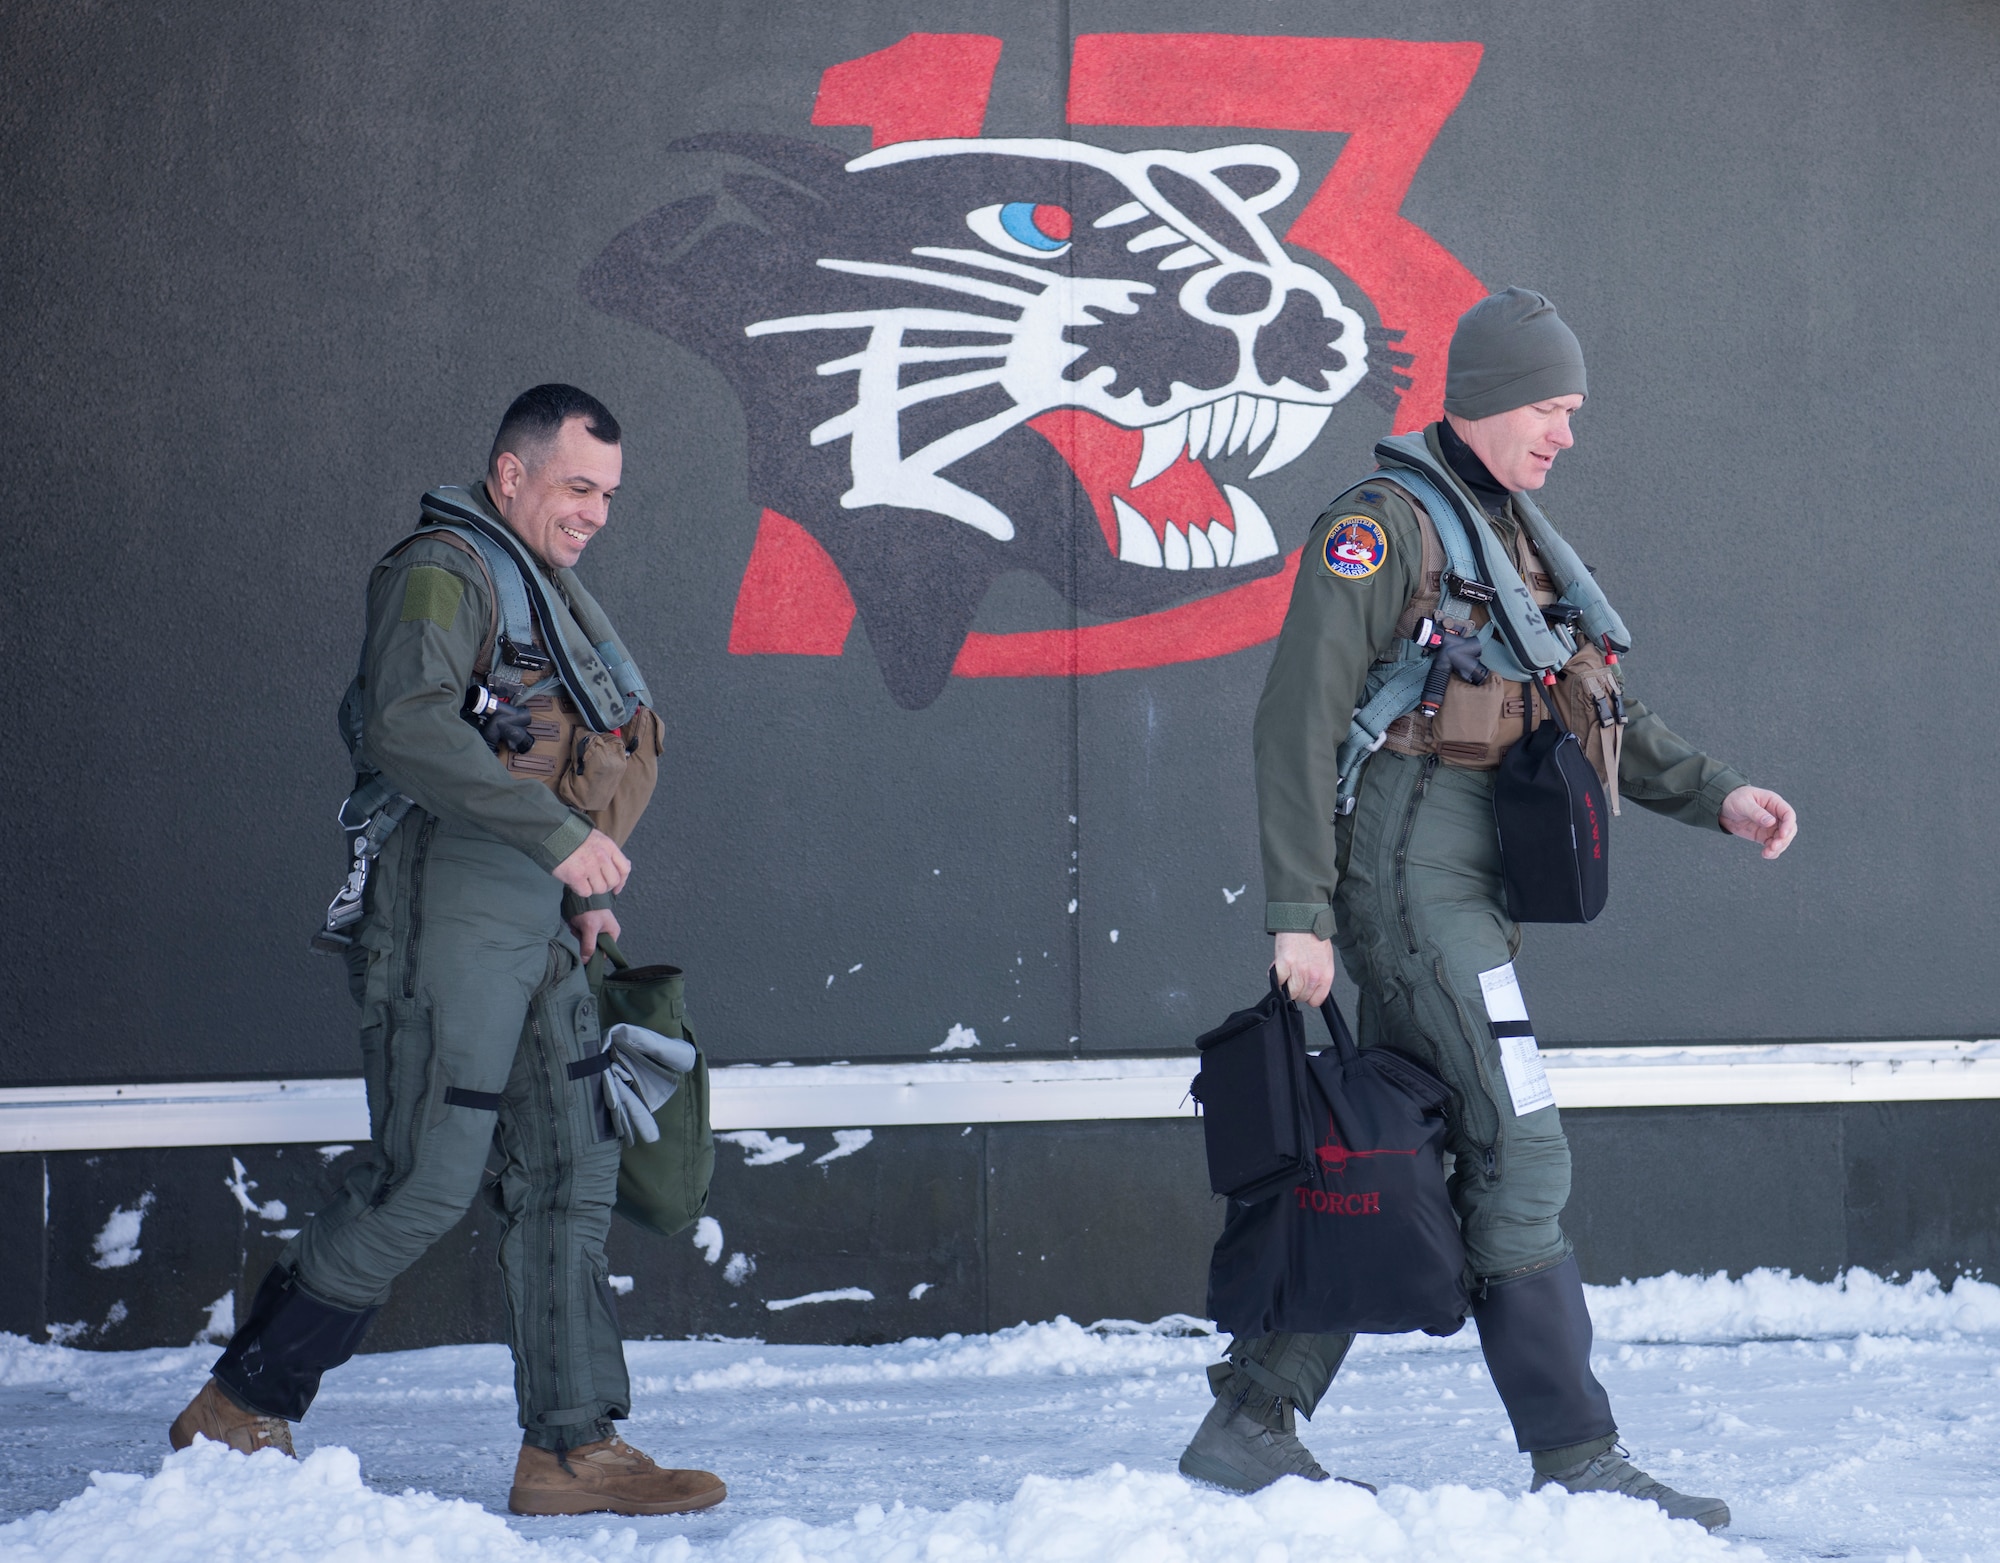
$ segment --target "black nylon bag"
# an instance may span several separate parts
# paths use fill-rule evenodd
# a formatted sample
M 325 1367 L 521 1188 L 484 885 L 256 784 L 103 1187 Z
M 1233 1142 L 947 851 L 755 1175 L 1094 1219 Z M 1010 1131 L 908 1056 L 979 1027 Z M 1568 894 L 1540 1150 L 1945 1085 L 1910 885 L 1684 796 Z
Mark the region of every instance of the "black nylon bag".
M 1201 1106 L 1210 1184 L 1214 1194 L 1254 1203 L 1296 1182 L 1312 1168 L 1316 1120 L 1307 1077 L 1307 1056 L 1302 1018 L 1271 969 L 1270 991 L 1258 1005 L 1231 1014 L 1222 1024 L 1196 1039 L 1202 1065 L 1189 1090 Z
M 1525 733 L 1502 757 L 1494 780 L 1493 799 L 1502 857 L 1502 874 L 1508 914 L 1517 923 L 1588 923 L 1601 912 L 1608 898 L 1608 806 L 1601 784 L 1574 734 L 1564 727 L 1545 688 L 1541 689 L 1551 720 Z
M 1383 1048 L 1358 1050 L 1331 998 L 1322 1008 L 1335 1046 L 1307 1059 L 1308 1087 L 1315 1111 L 1314 1160 L 1305 1178 L 1255 1204 L 1232 1199 L 1210 1265 L 1207 1309 L 1219 1328 L 1241 1338 L 1278 1332 L 1455 1334 L 1469 1311 L 1464 1252 L 1442 1165 L 1450 1089 L 1418 1063 Z

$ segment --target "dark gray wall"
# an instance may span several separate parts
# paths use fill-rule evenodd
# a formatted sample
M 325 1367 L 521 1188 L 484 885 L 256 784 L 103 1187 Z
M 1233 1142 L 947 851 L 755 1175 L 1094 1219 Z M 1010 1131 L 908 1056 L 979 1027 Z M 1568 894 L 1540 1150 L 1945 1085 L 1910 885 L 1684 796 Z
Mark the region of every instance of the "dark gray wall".
M 344 780 L 330 713 L 353 659 L 365 567 L 407 524 L 423 487 L 472 473 L 508 397 L 547 377 L 585 383 L 627 421 L 626 489 L 584 569 L 651 672 L 675 736 L 625 909 L 632 947 L 685 963 L 718 1056 L 810 1058 L 922 1053 L 962 1021 L 994 1051 L 1173 1047 L 1253 992 L 1263 941 L 1246 729 L 1267 652 L 1078 680 L 953 680 L 926 710 L 895 705 L 859 628 L 840 659 L 728 656 L 730 614 L 757 522 L 742 408 L 708 361 L 581 298 L 577 278 L 613 237 L 681 189 L 674 139 L 706 131 L 767 132 L 860 151 L 867 133 L 808 123 L 821 71 L 919 30 L 997 33 L 1005 42 L 985 133 L 1060 135 L 1068 32 L 1194 31 L 1480 41 L 1479 73 L 1417 173 L 1404 210 L 1486 281 L 1548 290 L 1588 346 L 1594 396 L 1547 497 L 1638 632 L 1634 685 L 1688 735 L 1794 798 L 1806 831 L 1784 863 L 1627 812 L 1611 909 L 1593 929 L 1534 931 L 1523 971 L 1545 1038 L 1567 1040 L 1974 1034 L 1997 1029 L 1990 991 L 1994 645 L 1976 616 L 1993 579 L 1995 323 L 1989 281 L 2000 234 L 2000 14 L 1987 4 L 1480 5 L 1459 3 L 649 4 L 276 7 L 120 8 L 22 1 L 0 17 L 13 83 L 0 106 L 0 387 L 15 688 L 1 1076 L 13 1082 L 345 1072 L 356 1064 L 339 977 L 304 941 L 342 866 L 331 816 Z M 1389 420 L 1351 397 L 1310 457 L 1256 490 L 1289 548 Z M 1339 136 L 1172 128 L 1083 132 L 1120 148 L 1271 141 L 1300 159 L 1309 191 L 1340 148 Z M 982 629 L 1062 622 L 1056 596 L 1016 577 L 982 609 Z
M 778 1165 L 750 1166 L 739 1148 L 721 1145 L 711 1205 L 723 1245 L 711 1262 L 686 1234 L 667 1241 L 614 1222 L 609 1269 L 635 1283 L 618 1307 L 627 1336 L 721 1334 L 781 1341 L 860 1343 L 989 1330 L 1065 1314 L 1078 1321 L 1205 1313 L 1205 1271 L 1223 1207 L 1207 1193 L 1199 1124 L 1192 1121 L 885 1128 L 860 1152 L 816 1166 L 834 1144 L 827 1130 L 782 1131 L 800 1150 Z M 2000 1201 L 1986 1153 L 2000 1109 L 1985 1102 L 1572 1112 L 1564 1118 L 1575 1151 L 1576 1193 L 1564 1217 L 1587 1281 L 1778 1267 L 1819 1280 L 1858 1265 L 1882 1275 L 2000 1274 Z M 14 1260 L 0 1289 L 0 1329 L 105 1349 L 186 1344 L 233 1288 L 239 1320 L 290 1230 L 328 1194 L 357 1151 L 326 1158 L 312 1145 L 0 1156 L 0 1249 Z M 371 1351 L 504 1338 L 496 1220 L 485 1199 L 403 1277 L 368 1339 Z M 115 1210 L 145 1209 L 131 1254 L 104 1255 L 94 1242 Z M 766 1302 L 859 1286 L 874 1297 L 768 1310 Z

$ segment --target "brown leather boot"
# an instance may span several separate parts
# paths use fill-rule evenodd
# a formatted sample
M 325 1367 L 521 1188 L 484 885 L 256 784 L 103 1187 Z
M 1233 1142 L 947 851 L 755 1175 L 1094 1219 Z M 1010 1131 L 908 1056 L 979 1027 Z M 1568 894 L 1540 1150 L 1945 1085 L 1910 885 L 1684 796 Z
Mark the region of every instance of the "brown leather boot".
M 197 1434 L 247 1454 L 269 1447 L 281 1450 L 288 1457 L 296 1458 L 288 1422 L 281 1418 L 268 1416 L 242 1408 L 212 1376 L 170 1426 L 170 1442 L 175 1451 L 190 1447 Z
M 721 1479 L 706 1471 L 663 1468 L 616 1436 L 566 1451 L 565 1457 L 526 1443 L 521 1448 L 509 1498 L 509 1510 L 520 1515 L 567 1515 L 607 1512 L 629 1515 L 669 1514 L 704 1509 L 721 1502 L 728 1493 Z

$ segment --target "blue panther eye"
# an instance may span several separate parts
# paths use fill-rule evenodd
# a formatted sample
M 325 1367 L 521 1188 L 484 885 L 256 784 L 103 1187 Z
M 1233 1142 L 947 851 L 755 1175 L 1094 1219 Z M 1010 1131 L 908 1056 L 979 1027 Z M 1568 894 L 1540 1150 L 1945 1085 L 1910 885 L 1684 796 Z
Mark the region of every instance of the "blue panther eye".
M 1014 201 L 1001 207 L 999 221 L 1004 231 L 1021 242 L 1046 253 L 1060 250 L 1069 239 L 1072 229 L 1071 215 L 1063 207 Z
M 1002 252 L 1039 260 L 1059 255 L 1067 251 L 1074 224 L 1070 212 L 1061 206 L 1021 201 L 981 208 L 967 215 L 968 226 L 983 240 Z

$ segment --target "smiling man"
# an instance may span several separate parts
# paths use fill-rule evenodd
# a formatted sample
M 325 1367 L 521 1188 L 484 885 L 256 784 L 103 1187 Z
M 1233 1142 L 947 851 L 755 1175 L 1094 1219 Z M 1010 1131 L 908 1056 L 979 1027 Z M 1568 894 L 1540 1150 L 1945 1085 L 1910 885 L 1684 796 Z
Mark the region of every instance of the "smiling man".
M 1503 1056 L 1495 1024 L 1518 1036 L 1523 1011 L 1511 964 L 1521 933 L 1508 914 L 1493 796 L 1496 767 L 1530 725 L 1547 719 L 1529 684 L 1483 665 L 1510 646 L 1546 648 L 1547 694 L 1609 791 L 1676 820 L 1746 839 L 1776 859 L 1797 831 L 1792 807 L 1684 742 L 1624 689 L 1620 622 L 1579 565 L 1559 584 L 1564 545 L 1528 497 L 1545 484 L 1588 390 L 1581 347 L 1546 297 L 1514 287 L 1483 300 L 1459 320 L 1450 348 L 1444 420 L 1376 447 L 1384 466 L 1334 499 L 1306 546 L 1255 722 L 1255 759 L 1267 904 L 1276 973 L 1293 998 L 1319 1004 L 1332 988 L 1337 943 L 1361 992 L 1357 1041 L 1413 1056 L 1451 1087 L 1452 1187 L 1483 1354 L 1540 1486 L 1626 1493 L 1716 1529 L 1730 1518 L 1722 1500 L 1686 1496 L 1653 1480 L 1625 1459 L 1606 1395 L 1589 1368 L 1591 1329 L 1578 1269 L 1559 1220 L 1570 1190 L 1570 1154 L 1557 1111 L 1518 1055 Z M 1287 1474 L 1328 1477 L 1295 1435 L 1294 1411 L 1311 1416 L 1350 1347 L 1351 1335 L 1275 1334 L 1237 1340 L 1211 1375 L 1218 1398 L 1180 1462 L 1185 1474 L 1251 1491 Z M 1423 489 L 1470 530 L 1479 581 L 1453 571 Z M 1437 647 L 1454 671 L 1431 715 L 1404 670 Z
M 522 1442 L 509 1501 L 519 1514 L 672 1513 L 721 1502 L 724 1485 L 707 1471 L 662 1469 L 615 1435 L 631 1399 L 604 1253 L 621 1152 L 600 1105 L 602 1040 L 583 966 L 601 933 L 619 933 L 610 902 L 631 873 L 622 845 L 652 794 L 663 737 L 650 695 L 611 623 L 571 570 L 606 521 L 622 468 L 619 425 L 602 403 L 570 385 L 540 385 L 520 395 L 503 417 L 483 483 L 427 493 L 419 529 L 377 563 L 369 584 L 362 664 L 340 712 L 357 777 L 341 818 L 357 836 L 356 868 L 316 944 L 343 949 L 361 1016 L 361 1049 L 371 1117 L 371 1154 L 285 1248 L 208 1382 L 170 1429 L 177 1449 L 201 1434 L 244 1451 L 291 1447 L 289 1423 L 306 1413 L 324 1372 L 348 1360 L 396 1278 L 464 1216 L 492 1159 Z

